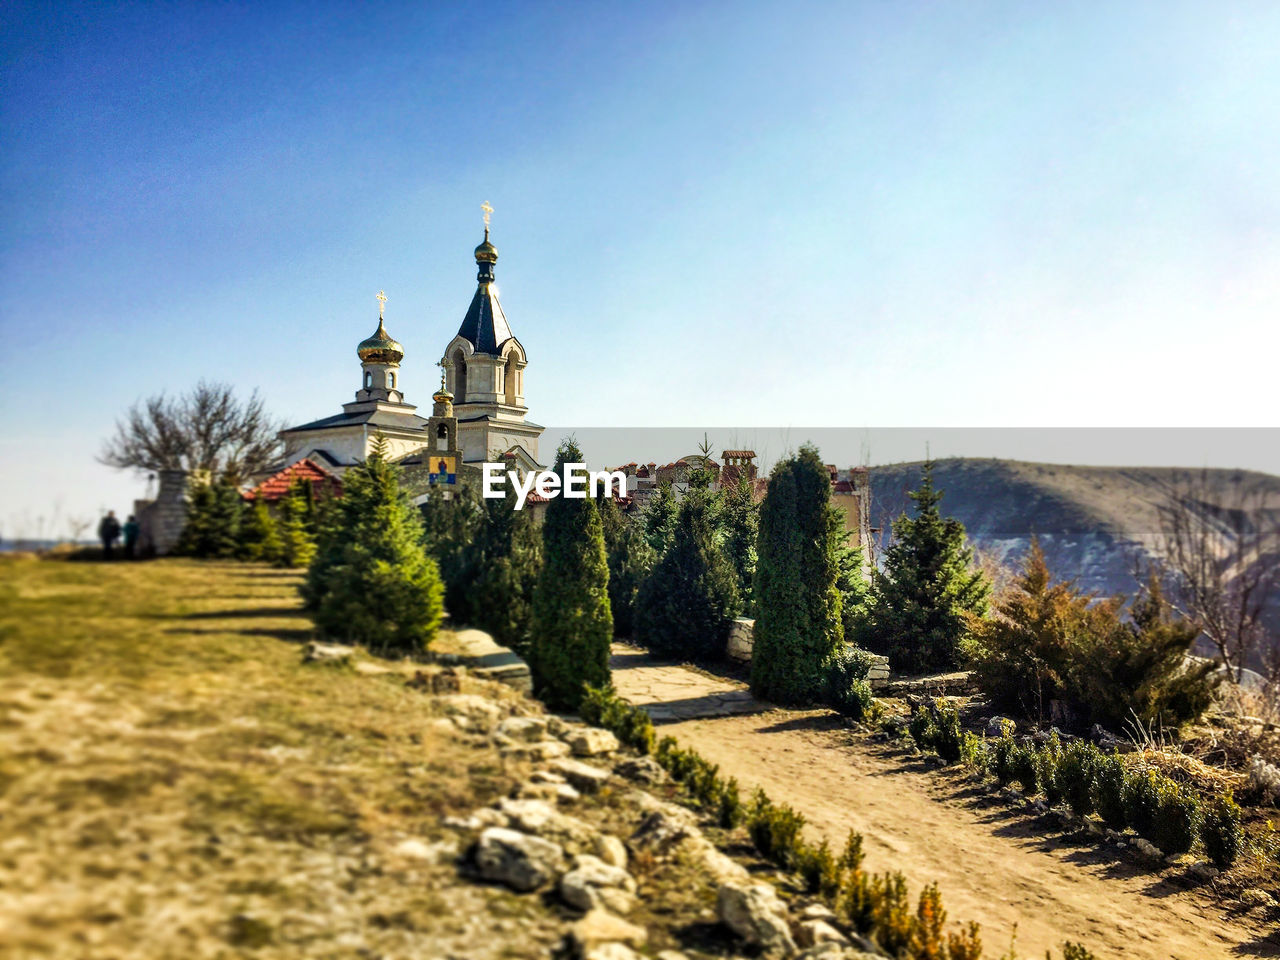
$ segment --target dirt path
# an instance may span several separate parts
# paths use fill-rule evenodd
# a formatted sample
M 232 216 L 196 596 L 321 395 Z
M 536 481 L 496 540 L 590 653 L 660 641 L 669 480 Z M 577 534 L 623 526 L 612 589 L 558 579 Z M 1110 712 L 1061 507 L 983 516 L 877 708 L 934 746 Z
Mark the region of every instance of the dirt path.
M 928 769 L 891 748 L 853 735 L 828 711 L 776 711 L 664 722 L 659 732 L 673 734 L 748 787 L 761 786 L 776 799 L 784 799 L 805 816 L 815 837 L 824 835 L 838 848 L 851 827 L 864 834 L 870 869 L 901 869 L 915 889 L 937 879 L 952 920 L 979 920 L 989 955 L 1005 951 L 1013 924 L 1018 924 L 1018 956 L 1039 957 L 1068 938 L 1083 942 L 1101 958 L 1203 960 L 1220 957 L 1280 956 L 1280 936 L 1248 917 L 1228 918 L 1205 897 L 1098 847 L 1058 842 L 1030 817 L 1014 811 L 959 774 Z M 614 653 L 614 684 L 623 696 L 644 705 L 704 698 L 741 686 L 676 666 L 651 664 L 644 655 L 620 646 Z

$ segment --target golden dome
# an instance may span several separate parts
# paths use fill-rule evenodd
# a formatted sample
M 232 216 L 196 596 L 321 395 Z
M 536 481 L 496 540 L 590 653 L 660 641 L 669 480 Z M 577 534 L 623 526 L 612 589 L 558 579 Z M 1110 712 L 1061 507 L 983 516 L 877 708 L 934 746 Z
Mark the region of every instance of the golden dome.
M 387 333 L 383 320 L 380 318 L 378 328 L 371 337 L 361 342 L 358 346 L 357 352 L 361 362 L 388 363 L 398 363 L 403 359 L 404 353 L 403 347 Z
M 484 240 L 475 250 L 475 258 L 478 263 L 494 263 L 498 258 L 498 253 L 497 249 L 489 240 L 489 234 L 487 226 L 485 232 Z

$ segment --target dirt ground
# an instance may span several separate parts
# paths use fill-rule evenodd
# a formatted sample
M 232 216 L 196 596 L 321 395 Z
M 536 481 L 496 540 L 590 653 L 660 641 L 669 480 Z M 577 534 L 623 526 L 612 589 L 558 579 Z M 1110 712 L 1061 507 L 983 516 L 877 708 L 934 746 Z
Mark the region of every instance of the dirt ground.
M 1280 957 L 1280 932 L 1263 927 L 1256 914 L 1229 916 L 1206 895 L 1168 880 L 1106 848 L 1063 841 L 1023 812 L 1015 811 L 962 774 L 930 769 L 890 746 L 851 733 L 830 711 L 772 711 L 763 713 L 683 720 L 660 725 L 659 734 L 672 734 L 749 788 L 759 786 L 804 814 L 815 837 L 825 835 L 838 848 L 850 827 L 864 834 L 869 868 L 902 870 L 914 888 L 938 880 L 951 919 L 980 921 L 988 953 L 1004 950 L 1017 924 L 1017 957 L 1041 956 L 1067 939 L 1083 942 L 1100 958 L 1207 960 L 1214 957 Z M 613 680 L 621 695 L 640 705 L 706 696 L 731 683 L 678 667 L 651 664 L 642 654 L 621 647 L 615 651 Z M 691 677 L 701 677 L 707 689 L 701 691 Z

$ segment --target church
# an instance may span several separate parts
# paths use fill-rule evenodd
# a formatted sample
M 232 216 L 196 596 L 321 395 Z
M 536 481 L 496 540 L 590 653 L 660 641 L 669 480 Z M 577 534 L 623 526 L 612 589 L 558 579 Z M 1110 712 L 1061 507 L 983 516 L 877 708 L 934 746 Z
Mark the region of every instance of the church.
M 521 472 L 540 469 L 538 443 L 544 428 L 527 420 L 525 390 L 526 350 L 512 332 L 499 300 L 494 274 L 499 252 L 489 239 L 489 205 L 484 204 L 484 241 L 473 251 L 478 271 L 476 291 L 455 336 L 443 347 L 441 380 L 429 418 L 418 414 L 416 405 L 407 402 L 400 367 L 406 349 L 388 333 L 385 311 L 386 296 L 380 292 L 377 330 L 357 346 L 362 378 L 354 400 L 343 404 L 341 413 L 282 430 L 285 469 L 306 458 L 337 475 L 370 456 L 376 436 L 382 435 L 392 458 L 429 476 L 430 485 L 455 483 L 459 472 L 475 470 L 486 460 L 504 462 Z

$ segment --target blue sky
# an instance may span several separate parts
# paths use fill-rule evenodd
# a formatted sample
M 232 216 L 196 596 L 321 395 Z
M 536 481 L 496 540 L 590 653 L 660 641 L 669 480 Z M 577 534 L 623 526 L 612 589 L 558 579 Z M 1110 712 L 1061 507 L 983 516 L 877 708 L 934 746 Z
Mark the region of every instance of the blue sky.
M 780 4 L 290 4 L 6 5 L 0 102 L 1 536 L 22 516 L 127 508 L 140 483 L 93 463 L 114 418 L 138 396 L 184 389 L 203 375 L 262 391 L 274 413 L 294 423 L 336 412 L 360 382 L 354 346 L 376 326 L 376 291 L 386 289 L 388 327 L 405 345 L 407 399 L 427 405 L 437 359 L 470 302 L 482 201 L 491 201 L 503 306 L 530 356 L 527 389 L 533 420 L 555 426 L 1276 426 L 1280 248 L 1280 6 L 1262 3 L 790 3 Z M 1280 472 L 1280 453 L 1243 464 Z

